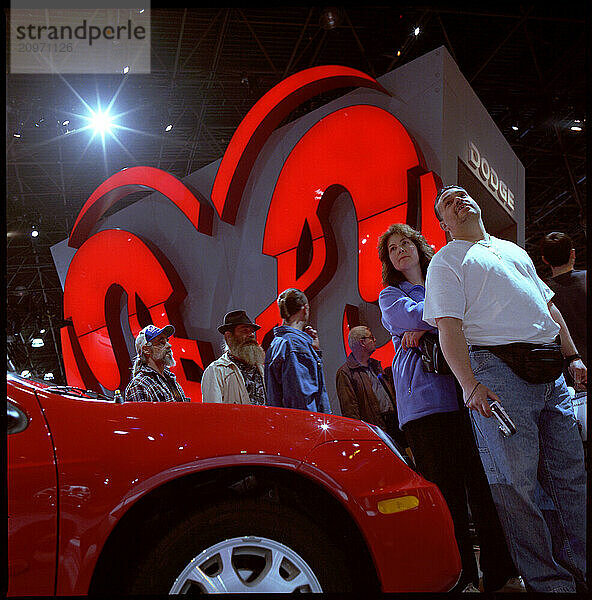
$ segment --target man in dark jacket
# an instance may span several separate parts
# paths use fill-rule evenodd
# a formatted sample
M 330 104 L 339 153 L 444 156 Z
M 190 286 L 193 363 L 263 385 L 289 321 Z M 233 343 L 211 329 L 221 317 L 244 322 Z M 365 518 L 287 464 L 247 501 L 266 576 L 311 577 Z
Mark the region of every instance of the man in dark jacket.
M 569 236 L 561 232 L 552 232 L 545 236 L 541 243 L 541 255 L 543 262 L 551 268 L 551 277 L 545 281 L 554 293 L 553 302 L 561 313 L 577 348 L 582 357 L 583 362 L 587 367 L 587 325 L 586 321 L 587 305 L 586 293 L 587 289 L 587 271 L 574 269 L 576 255 L 573 242 Z M 573 381 L 567 369 L 565 369 L 566 380 L 573 386 Z
M 396 440 L 406 446 L 401 433 L 396 424 L 396 417 L 394 391 L 383 370 L 380 362 L 370 357 L 376 349 L 376 340 L 368 327 L 364 326 L 358 326 L 351 329 L 348 337 L 348 341 L 351 351 L 345 363 L 336 372 L 336 390 L 340 403 L 342 415 L 348 417 L 362 420 L 380 427 Z

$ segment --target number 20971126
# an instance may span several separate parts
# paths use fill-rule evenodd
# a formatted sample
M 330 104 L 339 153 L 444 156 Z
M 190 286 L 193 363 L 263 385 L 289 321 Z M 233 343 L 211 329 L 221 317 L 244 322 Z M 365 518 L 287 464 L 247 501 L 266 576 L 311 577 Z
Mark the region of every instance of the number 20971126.
M 36 53 L 49 52 L 47 53 L 72 52 L 73 48 L 73 44 L 69 42 L 55 42 L 51 43 L 47 42 L 32 43 L 28 42 L 24 42 L 16 44 L 16 50 L 19 52 Z

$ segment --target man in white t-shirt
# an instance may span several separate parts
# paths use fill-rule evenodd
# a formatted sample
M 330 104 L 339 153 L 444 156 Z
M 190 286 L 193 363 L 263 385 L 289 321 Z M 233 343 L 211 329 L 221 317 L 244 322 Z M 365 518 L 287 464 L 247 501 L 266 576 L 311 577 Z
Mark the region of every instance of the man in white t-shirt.
M 586 479 L 582 446 L 563 374 L 547 383 L 530 383 L 513 371 L 497 354 L 509 344 L 525 343 L 537 346 L 551 343 L 560 335 L 561 352 L 578 387 L 586 387 L 587 373 L 562 317 L 552 302 L 553 293 L 539 278 L 528 254 L 515 244 L 493 237 L 486 232 L 478 205 L 461 186 L 449 186 L 439 191 L 435 204 L 435 211 L 442 228 L 454 238 L 433 257 L 427 272 L 423 320 L 438 327 L 442 351 L 462 388 L 465 404 L 470 408 L 481 456 L 514 562 L 530 590 L 544 592 L 573 592 L 585 589 L 585 511 Z M 550 530 L 537 503 L 537 481 L 552 499 L 559 513 L 561 524 L 558 533 Z M 504 438 L 490 409 L 491 401 L 499 401 L 516 426 L 516 434 Z

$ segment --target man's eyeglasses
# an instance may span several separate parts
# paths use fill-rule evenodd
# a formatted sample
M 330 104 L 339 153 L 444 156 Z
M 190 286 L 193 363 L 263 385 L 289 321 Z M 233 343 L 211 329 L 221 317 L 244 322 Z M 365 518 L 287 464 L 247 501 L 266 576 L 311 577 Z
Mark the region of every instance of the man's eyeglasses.
M 360 339 L 372 339 L 370 340 L 376 341 L 376 338 L 372 335 L 368 336 L 365 336 Z
M 161 341 L 153 341 L 149 342 L 150 345 L 155 346 L 163 346 L 168 342 L 168 338 L 164 339 L 159 340 Z

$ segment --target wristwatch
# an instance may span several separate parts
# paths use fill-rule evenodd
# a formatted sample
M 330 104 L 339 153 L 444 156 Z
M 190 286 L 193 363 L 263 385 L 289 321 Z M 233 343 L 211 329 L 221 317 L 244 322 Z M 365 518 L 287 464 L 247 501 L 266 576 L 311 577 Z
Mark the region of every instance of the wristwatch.
M 572 362 L 577 359 L 581 359 L 581 355 L 578 353 L 574 353 L 576 354 L 573 354 L 564 358 L 564 362 L 568 365 Z

